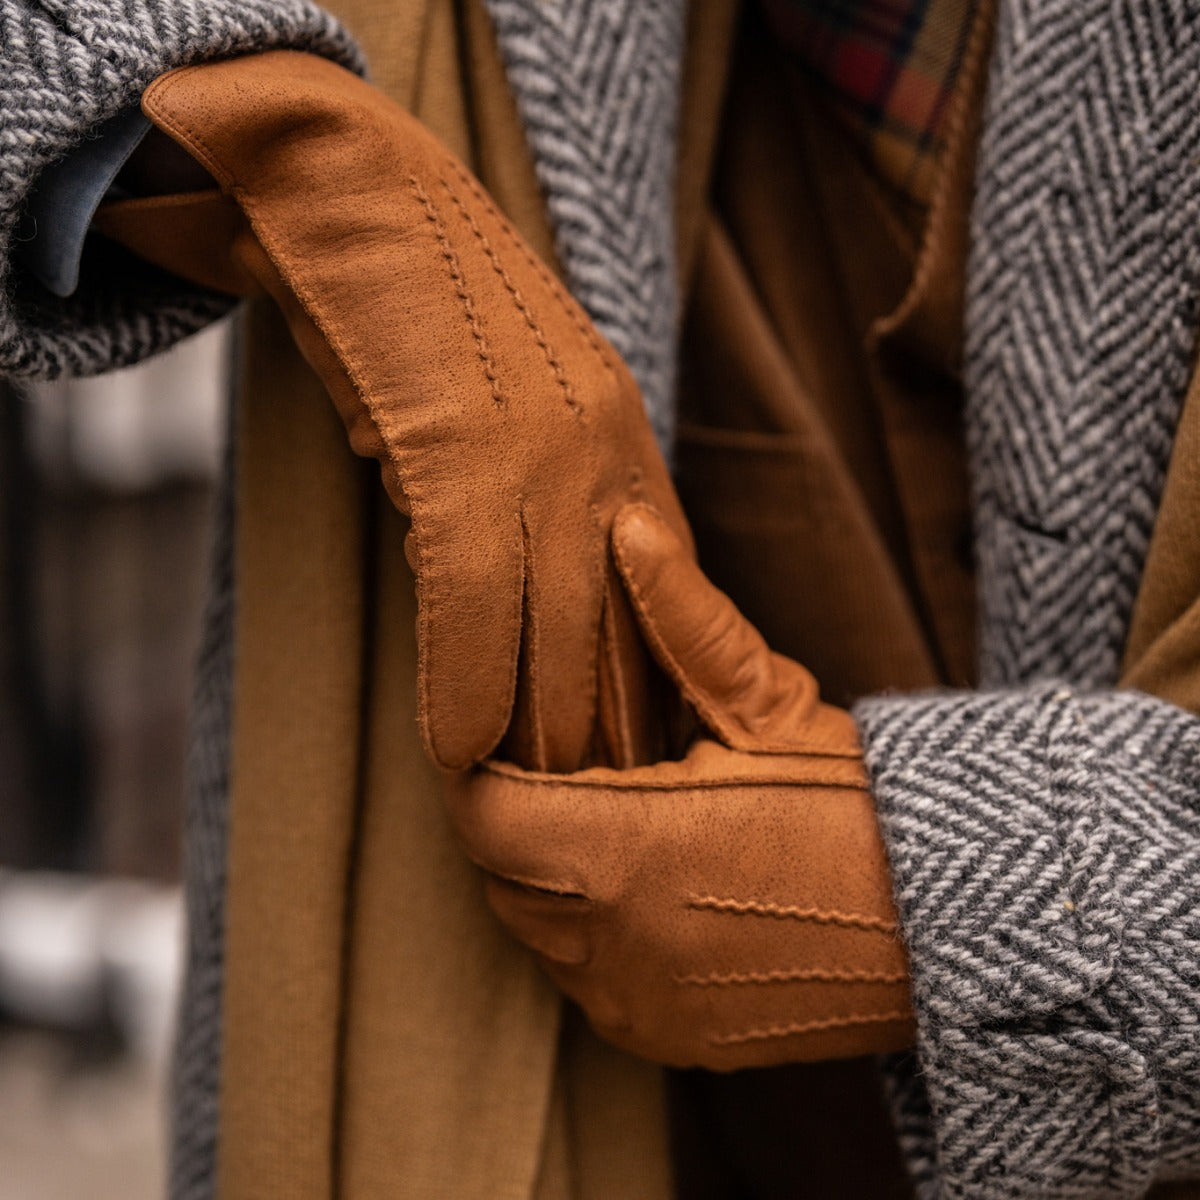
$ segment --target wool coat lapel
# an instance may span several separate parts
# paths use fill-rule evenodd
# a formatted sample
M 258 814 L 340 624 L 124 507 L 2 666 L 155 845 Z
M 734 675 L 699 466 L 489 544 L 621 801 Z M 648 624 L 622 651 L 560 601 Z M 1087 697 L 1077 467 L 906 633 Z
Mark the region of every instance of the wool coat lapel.
M 1194 349 L 1200 288 L 1200 111 L 1193 99 L 1200 64 L 1200 33 L 1193 6 L 1181 0 L 1006 0 L 1000 10 L 978 174 L 967 310 L 968 433 L 973 466 L 981 609 L 981 682 L 994 686 L 1054 676 L 1087 685 L 1113 685 L 1148 547 Z

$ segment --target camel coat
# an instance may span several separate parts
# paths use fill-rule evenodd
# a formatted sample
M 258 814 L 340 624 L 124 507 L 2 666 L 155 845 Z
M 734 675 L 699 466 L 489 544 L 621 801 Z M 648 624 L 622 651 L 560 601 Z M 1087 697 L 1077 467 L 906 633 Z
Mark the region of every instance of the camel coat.
M 488 914 L 478 878 L 453 841 L 415 723 L 415 596 L 403 552 L 404 521 L 387 503 L 375 472 L 350 454 L 337 414 L 266 308 L 250 313 L 246 378 L 239 409 L 236 664 L 219 1168 L 222 1197 L 574 1200 L 749 1194 L 902 1196 L 909 1194 L 870 1061 L 719 1076 L 665 1075 L 598 1042 Z M 676 217 L 686 309 L 678 478 L 706 568 L 780 649 L 807 663 L 836 702 L 883 689 L 971 683 L 974 623 L 968 501 L 958 373 L 966 218 L 988 35 L 986 12 L 975 30 L 935 199 L 918 237 L 894 213 L 816 98 L 785 78 L 769 48 L 741 30 L 732 0 L 693 6 L 685 74 Z M 413 111 L 474 168 L 533 246 L 553 264 L 553 245 L 533 167 L 490 28 L 478 0 L 343 0 L 330 6 L 363 42 L 377 84 Z M 1191 388 L 1128 647 L 1125 682 L 1200 712 L 1200 385 Z

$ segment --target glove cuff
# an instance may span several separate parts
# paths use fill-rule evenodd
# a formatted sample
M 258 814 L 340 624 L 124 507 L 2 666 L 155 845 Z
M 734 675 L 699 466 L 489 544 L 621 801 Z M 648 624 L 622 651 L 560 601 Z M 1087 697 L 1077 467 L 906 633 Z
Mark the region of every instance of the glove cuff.
M 131 6 L 91 0 L 0 0 L 0 42 L 4 47 L 4 70 L 0 77 L 0 375 L 40 378 L 91 374 L 139 361 L 204 326 L 229 308 L 230 301 L 170 278 L 111 248 L 88 247 L 77 293 L 65 299 L 54 297 L 11 261 L 22 213 L 42 171 L 62 160 L 89 134 L 121 112 L 137 106 L 144 87 L 169 69 L 195 62 L 282 47 L 312 51 L 361 72 L 363 64 L 354 42 L 336 20 L 308 0 L 211 0 L 203 5 L 182 6 L 162 0 Z

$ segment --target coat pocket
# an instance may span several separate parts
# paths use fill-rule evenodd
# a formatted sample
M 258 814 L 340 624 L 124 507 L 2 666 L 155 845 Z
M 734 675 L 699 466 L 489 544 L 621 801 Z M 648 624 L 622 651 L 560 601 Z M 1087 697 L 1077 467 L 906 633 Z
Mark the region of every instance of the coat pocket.
M 700 561 L 709 577 L 732 597 L 773 648 L 804 663 L 819 679 L 825 699 L 845 705 L 858 696 L 885 689 L 934 686 L 937 680 L 927 644 L 905 590 L 860 497 L 843 468 L 820 440 L 804 434 L 761 433 L 685 425 L 678 432 L 677 483 L 696 537 Z

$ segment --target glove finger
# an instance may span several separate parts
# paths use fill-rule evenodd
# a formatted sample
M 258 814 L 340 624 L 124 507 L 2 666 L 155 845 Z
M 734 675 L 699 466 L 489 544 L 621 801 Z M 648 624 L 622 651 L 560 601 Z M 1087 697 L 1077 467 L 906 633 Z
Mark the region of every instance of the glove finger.
M 688 738 L 682 732 L 682 718 L 687 712 L 649 654 L 629 602 L 615 571 L 609 571 L 605 593 L 598 675 L 597 727 L 598 731 L 597 761 L 623 770 L 672 758 L 671 747 L 687 745 Z
M 710 583 L 669 525 L 649 505 L 631 504 L 619 511 L 612 532 L 614 556 L 642 630 L 656 658 L 712 733 L 731 748 L 752 751 L 809 751 L 858 753 L 856 733 L 849 715 L 820 704 L 815 679 L 801 665 L 772 651 L 726 595 Z
M 414 504 L 412 535 L 405 548 L 417 576 L 418 610 L 418 718 L 424 743 L 435 763 L 446 769 L 461 770 L 486 757 L 500 742 L 512 714 L 521 628 L 523 561 L 520 524 L 516 515 L 489 506 L 489 497 L 465 486 L 456 500 L 455 526 L 431 530 L 426 514 Z
M 506 740 L 506 755 L 525 767 L 542 771 L 570 772 L 584 765 L 592 746 L 596 710 L 597 664 L 602 614 L 605 561 L 604 538 L 587 509 L 562 507 L 555 509 L 530 501 L 523 510 L 525 578 L 517 709 L 512 736 Z
M 528 887 L 491 875 L 486 882 L 486 896 L 489 904 L 507 930 L 521 942 L 551 963 L 578 966 L 586 964 L 591 956 L 592 948 L 588 918 L 591 908 L 590 902 L 577 897 L 549 893 Z
M 566 777 L 526 772 L 506 764 L 488 761 L 471 771 L 447 778 L 447 810 L 470 859 L 491 874 L 525 886 L 561 896 L 591 899 L 596 896 L 594 881 L 604 876 L 613 832 L 610 827 L 612 808 L 602 790 L 576 786 Z
M 632 1025 L 627 1003 L 604 982 L 604 971 L 597 972 L 589 965 L 580 966 L 560 963 L 543 957 L 540 965 L 562 993 L 579 1007 L 595 1032 L 601 1037 L 618 1044 L 617 1039 L 627 1034 Z

